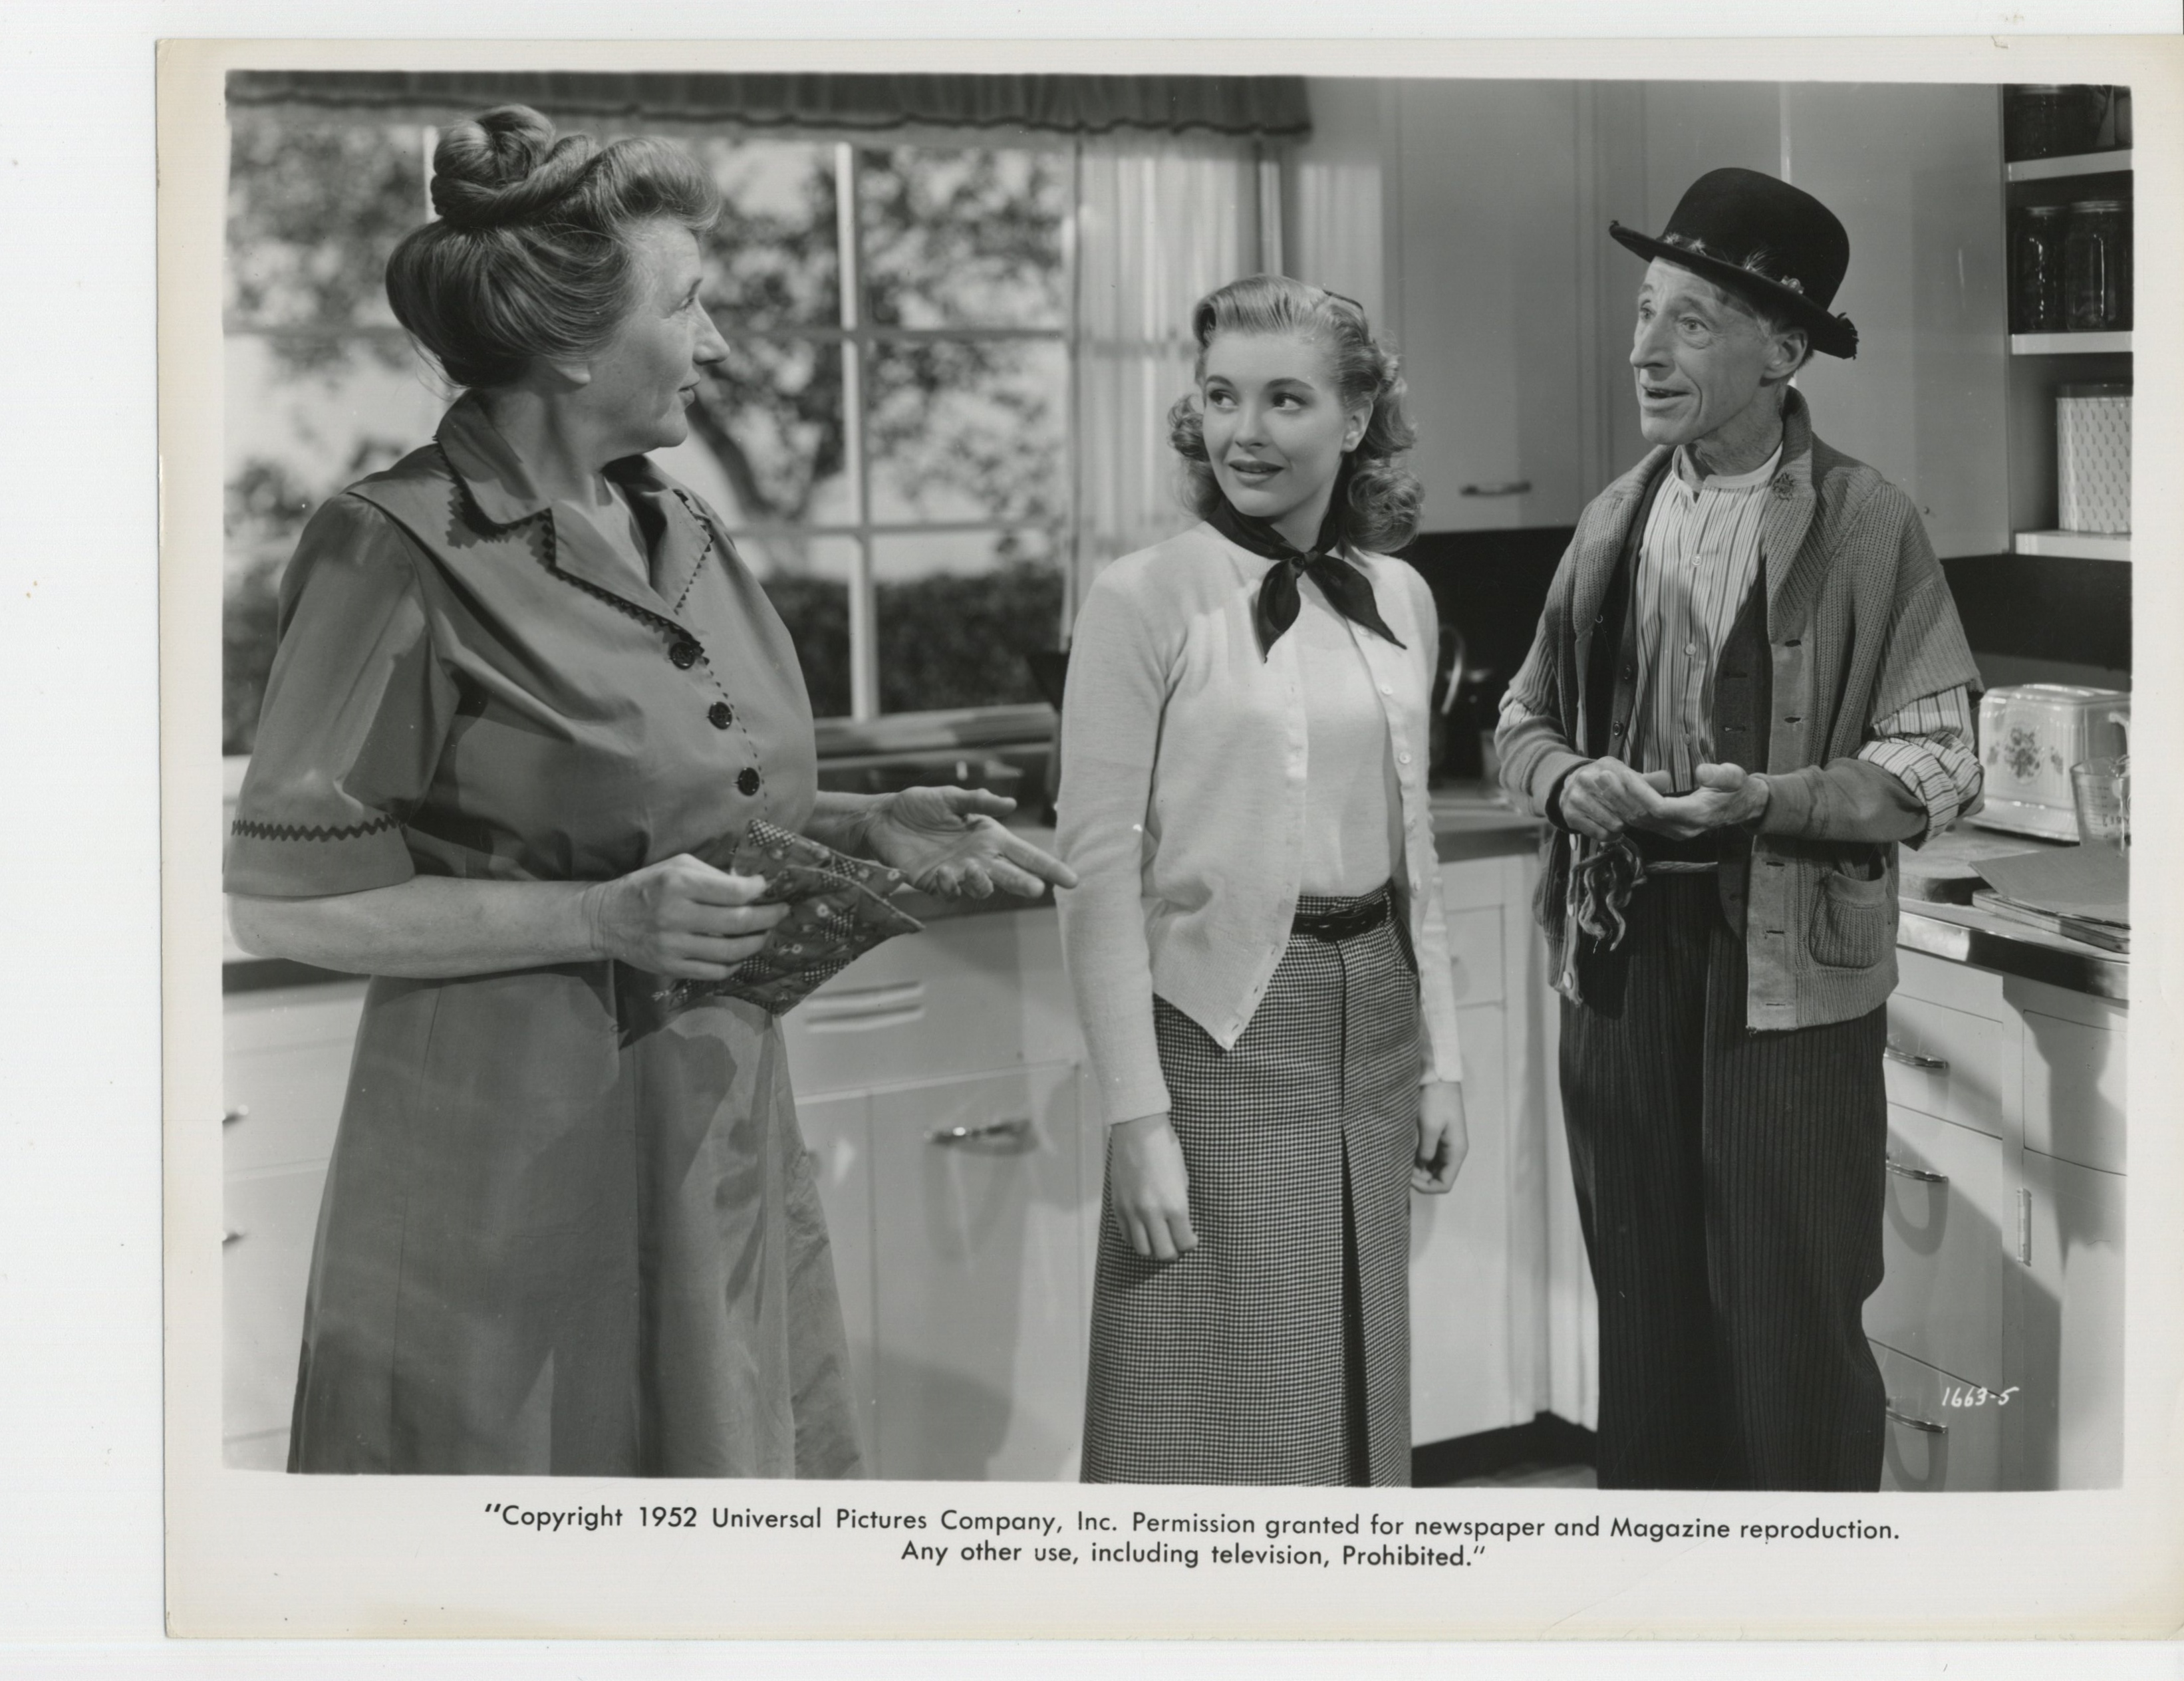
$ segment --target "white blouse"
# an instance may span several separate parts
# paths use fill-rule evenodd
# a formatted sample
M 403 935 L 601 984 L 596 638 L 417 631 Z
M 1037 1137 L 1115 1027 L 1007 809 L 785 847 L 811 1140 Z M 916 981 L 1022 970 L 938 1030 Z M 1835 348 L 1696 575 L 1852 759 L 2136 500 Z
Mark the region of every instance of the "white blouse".
M 1225 1049 L 1242 1035 L 1286 947 L 1309 856 L 1312 733 L 1306 699 L 1307 670 L 1317 684 L 1326 664 L 1306 656 L 1308 607 L 1263 659 L 1253 628 L 1253 603 L 1269 563 L 1202 525 L 1111 565 L 1095 582 L 1076 622 L 1063 713 L 1058 849 L 1081 879 L 1058 896 L 1066 957 L 1106 1120 L 1119 1122 L 1168 1109 L 1151 1018 L 1156 993 L 1186 1014 Z M 1429 587 L 1404 562 L 1367 554 L 1358 562 L 1401 648 L 1339 620 L 1374 693 L 1399 793 L 1401 866 L 1391 872 L 1420 968 L 1428 1081 L 1461 1079 L 1453 988 L 1427 786 L 1429 694 L 1438 629 Z
M 1388 882 L 1403 849 L 1399 789 L 1388 726 L 1371 674 L 1349 625 L 1309 578 L 1300 580 L 1299 617 L 1286 635 L 1299 637 L 1307 736 L 1303 857 L 1298 889 L 1307 895 L 1346 897 L 1367 895 Z

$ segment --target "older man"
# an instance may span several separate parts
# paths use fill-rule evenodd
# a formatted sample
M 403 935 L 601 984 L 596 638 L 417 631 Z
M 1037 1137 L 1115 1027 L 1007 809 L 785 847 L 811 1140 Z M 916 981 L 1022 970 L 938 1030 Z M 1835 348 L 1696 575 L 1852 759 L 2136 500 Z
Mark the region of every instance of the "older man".
M 1876 471 L 1820 442 L 1791 379 L 1812 353 L 1853 356 L 1856 329 L 1828 309 L 1849 262 L 1841 222 L 1812 196 L 1756 171 L 1718 170 L 1696 181 L 1658 240 L 1611 224 L 1611 237 L 1647 259 L 1630 359 L 1647 457 L 1587 506 L 1555 576 L 1534 645 L 1504 701 L 1498 737 L 1505 786 L 1553 826 L 1539 905 L 1564 992 L 1560 1077 L 1580 1214 L 1600 1302 L 1602 1486 L 1873 1489 L 1882 1464 L 1884 1389 L 1861 1325 L 1862 1303 L 1880 1280 L 1886 1099 L 1881 1071 L 1885 1001 L 1895 983 L 1897 843 L 1918 844 L 1979 799 L 1967 690 L 1978 678 L 1946 584 L 1911 501 Z

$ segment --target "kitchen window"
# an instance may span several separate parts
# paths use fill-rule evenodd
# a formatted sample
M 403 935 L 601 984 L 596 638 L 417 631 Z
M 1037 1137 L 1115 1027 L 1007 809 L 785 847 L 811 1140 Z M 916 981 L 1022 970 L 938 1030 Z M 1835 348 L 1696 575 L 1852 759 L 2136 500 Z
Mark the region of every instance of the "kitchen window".
M 655 459 L 712 504 L 792 631 L 827 751 L 1036 737 L 1051 726 L 1025 654 L 1060 646 L 1084 582 L 1103 562 L 1181 526 L 1164 413 L 1190 379 L 1185 314 L 1193 298 L 1239 273 L 1279 265 L 1279 168 L 1263 133 L 1042 131 L 1033 123 L 893 125 L 878 135 L 788 124 L 763 129 L 562 110 L 543 95 L 534 99 L 566 130 L 671 132 L 693 148 L 721 186 L 725 211 L 707 240 L 707 302 L 733 351 L 691 411 L 691 440 Z M 392 319 L 380 281 L 387 253 L 424 216 L 434 124 L 390 120 L 389 101 L 354 77 L 324 98 L 304 73 L 287 73 L 281 99 L 231 101 L 227 281 L 226 752 L 248 753 L 271 652 L 277 580 L 304 520 L 321 499 L 429 437 L 448 395 Z M 1044 78 L 1050 84 L 1145 83 L 1123 97 L 1169 120 L 1183 102 L 1150 79 Z M 498 88 L 452 111 L 521 97 Z

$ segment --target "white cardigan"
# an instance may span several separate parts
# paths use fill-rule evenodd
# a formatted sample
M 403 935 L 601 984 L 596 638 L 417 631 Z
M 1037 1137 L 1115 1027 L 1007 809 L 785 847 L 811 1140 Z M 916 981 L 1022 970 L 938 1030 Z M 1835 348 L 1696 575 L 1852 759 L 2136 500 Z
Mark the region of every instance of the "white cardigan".
M 1150 1001 L 1156 994 L 1191 1017 L 1224 1049 L 1233 1046 L 1250 1021 L 1290 939 L 1302 864 L 1307 735 L 1297 636 L 1284 635 L 1263 660 L 1252 624 L 1255 597 L 1270 563 L 1202 525 L 1117 561 L 1098 576 L 1076 621 L 1063 710 L 1058 850 L 1079 876 L 1079 886 L 1058 894 L 1065 955 L 1106 1120 L 1112 1123 L 1167 1110 L 1170 1099 L 1159 1066 Z M 1384 704 L 1401 794 L 1405 855 L 1395 882 L 1420 969 L 1428 1081 L 1461 1079 L 1455 1001 L 1427 787 L 1429 694 L 1436 660 L 1437 621 L 1425 582 L 1402 561 L 1367 554 L 1357 558 L 1401 647 L 1351 626 Z

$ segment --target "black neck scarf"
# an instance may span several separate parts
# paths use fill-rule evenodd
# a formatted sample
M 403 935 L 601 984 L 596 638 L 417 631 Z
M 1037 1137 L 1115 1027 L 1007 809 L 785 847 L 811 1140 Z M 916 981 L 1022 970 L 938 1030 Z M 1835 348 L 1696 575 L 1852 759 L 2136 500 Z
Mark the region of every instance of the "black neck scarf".
M 1255 627 L 1264 660 L 1276 641 L 1293 626 L 1301 609 L 1297 576 L 1310 576 L 1340 615 L 1400 647 L 1404 646 L 1379 614 L 1369 580 L 1342 554 L 1347 472 L 1338 481 L 1318 537 L 1310 553 L 1299 550 L 1270 521 L 1241 514 L 1223 496 L 1207 519 L 1218 532 L 1241 548 L 1273 561 L 1261 585 L 1253 612 Z

